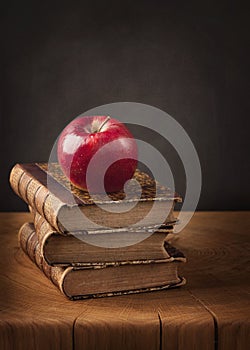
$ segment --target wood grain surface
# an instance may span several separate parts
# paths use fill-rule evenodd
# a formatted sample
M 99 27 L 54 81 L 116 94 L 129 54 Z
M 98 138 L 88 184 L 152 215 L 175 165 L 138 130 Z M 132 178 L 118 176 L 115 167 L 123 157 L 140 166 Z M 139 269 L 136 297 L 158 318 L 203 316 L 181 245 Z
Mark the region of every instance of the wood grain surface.
M 138 350 L 212 349 L 219 350 L 244 350 L 249 348 L 250 340 L 250 284 L 249 280 L 250 212 L 198 212 L 179 236 L 172 236 L 172 244 L 181 249 L 187 257 L 188 261 L 181 272 L 187 279 L 187 285 L 178 289 L 135 295 L 69 302 L 24 254 L 18 249 L 17 236 L 18 230 L 23 223 L 32 219 L 30 213 L 0 213 L 1 250 L 0 262 L 0 349 L 39 349 L 115 350 L 119 349 Z

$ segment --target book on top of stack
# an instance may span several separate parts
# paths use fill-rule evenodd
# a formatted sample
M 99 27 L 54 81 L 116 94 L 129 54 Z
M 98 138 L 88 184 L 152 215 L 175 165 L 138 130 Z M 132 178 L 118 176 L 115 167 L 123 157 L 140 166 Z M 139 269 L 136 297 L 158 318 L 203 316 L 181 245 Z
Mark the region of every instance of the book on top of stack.
M 125 195 L 123 191 L 110 193 L 109 197 L 100 195 L 93 199 L 87 191 L 79 190 L 66 179 L 57 163 L 50 164 L 44 163 L 31 163 L 29 164 L 16 164 L 13 168 L 10 175 L 10 184 L 15 193 L 28 204 L 33 216 L 33 222 L 23 224 L 19 231 L 19 242 L 22 249 L 29 257 L 60 290 L 70 299 L 116 295 L 158 290 L 179 286 L 185 284 L 185 279 L 178 275 L 179 263 L 187 261 L 182 252 L 172 246 L 166 241 L 167 235 L 173 232 L 174 226 L 177 222 L 174 215 L 174 204 L 181 201 L 181 197 L 167 188 L 160 185 L 147 174 L 137 170 L 134 177 L 139 183 L 142 191 L 138 195 L 138 187 L 133 188 L 133 181 L 130 190 Z M 147 215 L 154 204 L 154 215 Z M 132 203 L 136 204 L 131 210 L 127 210 Z M 108 211 L 102 209 L 98 204 L 104 205 Z

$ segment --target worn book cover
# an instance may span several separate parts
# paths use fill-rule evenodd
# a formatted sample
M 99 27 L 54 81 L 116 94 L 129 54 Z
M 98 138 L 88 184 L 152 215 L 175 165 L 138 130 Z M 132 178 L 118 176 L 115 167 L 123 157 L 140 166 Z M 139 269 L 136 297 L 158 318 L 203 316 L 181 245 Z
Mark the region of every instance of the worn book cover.
M 72 265 L 76 265 L 99 264 L 105 262 L 111 262 L 141 260 L 149 260 L 169 258 L 168 252 L 164 248 L 164 242 L 168 234 L 173 231 L 173 226 L 165 226 L 154 232 L 148 237 L 143 230 L 131 231 L 120 231 L 104 232 L 89 235 L 86 231 L 81 231 L 62 235 L 51 226 L 37 211 L 34 215 L 34 225 L 37 238 L 41 246 L 41 251 L 46 262 L 51 265 L 59 265 L 63 266 Z M 108 242 L 109 247 L 102 247 L 96 243 Z M 23 224 L 22 230 L 29 229 L 29 223 Z M 138 243 L 134 244 L 134 237 L 137 236 Z
M 70 231 L 107 229 L 114 230 L 125 227 L 156 226 L 163 224 L 173 224 L 176 220 L 173 213 L 174 204 L 181 201 L 181 197 L 169 189 L 159 184 L 148 175 L 137 170 L 134 177 L 139 184 L 140 189 L 132 182 L 126 194 L 122 191 L 108 194 L 108 196 L 96 195 L 94 201 L 87 191 L 79 190 L 70 183 L 63 174 L 60 167 L 57 163 L 50 164 L 48 169 L 47 163 L 31 163 L 29 164 L 16 164 L 12 170 L 10 176 L 10 183 L 13 189 L 24 201 L 38 212 L 58 231 L 64 233 Z M 131 205 L 135 205 L 130 211 Z

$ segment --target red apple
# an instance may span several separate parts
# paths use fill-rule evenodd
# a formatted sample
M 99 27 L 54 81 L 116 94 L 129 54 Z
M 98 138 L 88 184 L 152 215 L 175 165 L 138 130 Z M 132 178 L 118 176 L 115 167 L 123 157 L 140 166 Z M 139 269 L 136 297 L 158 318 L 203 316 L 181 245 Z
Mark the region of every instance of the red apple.
M 114 192 L 123 189 L 125 182 L 133 177 L 137 164 L 137 146 L 134 138 L 125 125 L 115 119 L 105 116 L 83 116 L 75 119 L 67 125 L 60 135 L 57 148 L 58 160 L 64 173 L 69 180 L 77 187 L 84 190 L 88 190 L 87 185 L 87 172 L 88 166 L 93 156 L 104 146 L 110 143 L 110 147 L 104 147 L 101 157 L 94 165 L 94 171 L 91 175 L 91 191 L 98 193 L 103 189 L 103 181 L 106 192 Z M 102 174 L 107 163 L 115 155 L 119 159 L 109 166 L 106 172 L 103 180 Z

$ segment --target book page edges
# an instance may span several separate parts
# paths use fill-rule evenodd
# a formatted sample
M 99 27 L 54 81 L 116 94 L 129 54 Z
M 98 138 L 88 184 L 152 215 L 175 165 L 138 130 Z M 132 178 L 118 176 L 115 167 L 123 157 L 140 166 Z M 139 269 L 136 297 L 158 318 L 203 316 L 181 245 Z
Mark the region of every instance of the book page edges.
M 136 294 L 150 292 L 158 291 L 175 288 L 182 286 L 186 284 L 186 280 L 184 277 L 178 276 L 179 280 L 177 283 L 167 284 L 159 286 L 146 288 L 137 289 L 124 291 L 111 292 L 105 293 L 92 294 L 84 295 L 75 295 L 73 296 L 68 294 L 64 294 L 72 301 L 79 300 L 94 298 L 110 297 L 114 296 L 118 296 Z
M 100 231 L 121 229 L 132 230 L 141 227 L 148 228 L 164 226 L 176 224 L 176 219 L 173 213 L 173 205 L 169 208 L 165 208 L 165 202 L 157 201 L 158 211 L 154 207 L 154 217 L 150 210 L 151 210 L 146 203 L 142 205 L 142 201 L 137 204 L 138 208 L 135 208 L 129 211 L 126 211 L 126 202 L 119 205 L 120 214 L 119 212 L 106 211 L 95 205 L 80 206 L 76 205 L 64 205 L 57 208 L 57 217 L 56 224 L 51 226 L 56 225 L 59 231 L 64 233 L 78 231 L 83 228 L 90 233 L 92 233 Z M 119 204 L 112 203 L 113 207 Z M 155 216 L 158 212 L 159 213 L 157 219 Z M 150 205 L 152 202 L 146 202 Z M 167 215 L 163 215 L 166 211 Z

